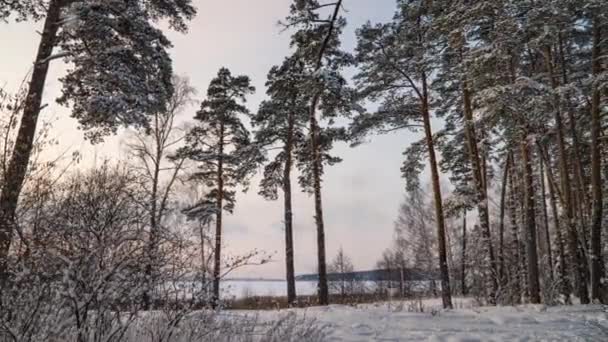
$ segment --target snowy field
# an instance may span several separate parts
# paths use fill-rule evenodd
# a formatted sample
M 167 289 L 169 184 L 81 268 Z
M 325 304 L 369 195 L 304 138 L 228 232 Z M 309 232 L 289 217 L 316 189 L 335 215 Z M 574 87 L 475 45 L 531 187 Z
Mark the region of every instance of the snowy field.
M 364 305 L 356 307 L 334 305 L 323 307 L 266 312 L 258 312 L 259 319 L 273 321 L 289 312 L 294 312 L 298 315 L 313 318 L 320 324 L 325 326 L 325 341 L 417 341 L 458 342 L 489 341 L 608 341 L 608 314 L 603 306 L 580 306 L 558 307 L 531 306 L 513 307 L 474 307 L 470 300 L 455 299 L 455 311 L 441 311 L 440 299 L 422 301 L 424 312 L 411 312 L 418 311 L 420 303 L 412 302 L 398 302 Z

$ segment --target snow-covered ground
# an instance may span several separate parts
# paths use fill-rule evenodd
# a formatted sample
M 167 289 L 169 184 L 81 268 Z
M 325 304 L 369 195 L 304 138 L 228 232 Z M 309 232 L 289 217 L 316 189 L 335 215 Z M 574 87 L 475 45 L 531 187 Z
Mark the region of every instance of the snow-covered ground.
M 259 312 L 255 314 L 260 321 L 275 321 L 284 315 L 295 314 L 299 316 L 315 319 L 317 323 L 325 326 L 326 341 L 443 341 L 447 342 L 500 341 L 608 341 L 608 314 L 605 307 L 595 305 L 589 306 L 546 307 L 542 306 L 500 307 L 475 307 L 471 300 L 455 299 L 455 309 L 450 311 L 441 310 L 440 301 L 435 299 L 422 301 L 423 312 L 420 312 L 420 302 L 398 302 L 362 305 L 356 307 L 336 305 L 303 309 Z M 229 315 L 252 315 L 251 312 L 229 313 Z

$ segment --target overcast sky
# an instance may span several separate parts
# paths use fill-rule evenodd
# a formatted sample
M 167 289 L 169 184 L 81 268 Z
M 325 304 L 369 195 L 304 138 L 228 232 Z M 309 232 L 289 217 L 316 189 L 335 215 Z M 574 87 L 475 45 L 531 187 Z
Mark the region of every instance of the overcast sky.
M 323 182 L 323 195 L 328 258 L 332 258 L 340 246 L 352 258 L 357 269 L 369 269 L 374 267 L 383 250 L 390 245 L 394 220 L 404 192 L 404 183 L 399 171 L 403 159 L 402 153 L 417 136 L 406 131 L 375 138 L 368 144 L 352 149 L 340 143 L 334 153 L 344 159 L 343 163 L 327 169 Z M 254 111 L 265 96 L 264 84 L 267 73 L 271 66 L 280 63 L 288 52 L 289 33 L 283 33 L 277 24 L 288 12 L 290 0 L 194 0 L 200 14 L 191 24 L 188 34 L 167 33 L 175 45 L 171 52 L 176 73 L 190 78 L 192 84 L 202 95 L 220 67 L 228 67 L 235 74 L 248 74 L 259 91 L 249 98 L 248 107 Z M 225 219 L 225 240 L 229 253 L 238 254 L 256 248 L 277 253 L 272 264 L 239 270 L 237 275 L 256 277 L 284 277 L 284 238 L 282 224 L 282 201 L 268 202 L 257 195 L 257 176 L 248 194 L 239 194 L 235 213 Z M 104 144 L 92 147 L 85 140 L 75 121 L 69 117 L 69 110 L 53 103 L 60 87 L 58 80 L 64 68 L 60 61 L 54 61 L 48 79 L 45 100 L 49 105 L 43 112 L 42 119 L 55 121 L 51 135 L 57 138 L 60 144 L 47 154 L 56 155 L 64 150 L 79 151 L 85 156 L 82 167 L 105 157 L 116 159 L 121 158 L 120 137 L 110 139 Z M 2 50 L 0 57 L 0 85 L 10 90 L 16 90 L 30 68 L 38 43 L 42 23 L 2 24 L 0 31 Z M 316 236 L 313 218 L 313 200 L 306 195 L 295 191 L 294 203 L 296 274 L 309 273 L 316 271 Z M 369 20 L 373 22 L 384 21 L 391 17 L 395 8 L 395 0 L 346 0 L 348 27 L 343 37 L 344 47 L 351 51 L 355 44 L 355 29 Z M 195 107 L 182 115 L 188 120 L 194 115 Z

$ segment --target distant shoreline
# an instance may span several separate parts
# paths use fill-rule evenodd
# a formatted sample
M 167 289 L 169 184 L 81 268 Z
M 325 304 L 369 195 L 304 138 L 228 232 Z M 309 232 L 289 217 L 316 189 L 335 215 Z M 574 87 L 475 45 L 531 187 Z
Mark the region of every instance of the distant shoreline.
M 223 280 L 226 281 L 235 281 L 252 282 L 256 281 L 257 282 L 283 282 L 287 281 L 285 279 L 273 278 L 227 278 Z

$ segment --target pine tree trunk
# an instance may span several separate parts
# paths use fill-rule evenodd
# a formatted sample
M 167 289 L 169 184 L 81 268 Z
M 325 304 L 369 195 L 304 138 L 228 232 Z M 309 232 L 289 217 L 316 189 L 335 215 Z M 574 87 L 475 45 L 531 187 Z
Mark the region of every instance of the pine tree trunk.
M 539 158 L 540 169 L 540 173 L 539 178 L 541 186 L 541 201 L 543 217 L 543 224 L 545 241 L 546 247 L 548 268 L 549 274 L 549 280 L 553 281 L 554 277 L 553 268 L 553 256 L 550 236 L 548 220 L 548 212 L 546 202 L 546 191 L 544 175 L 544 165 L 543 158 Z M 546 287 L 549 284 L 545 284 Z
M 535 208 L 535 202 L 533 178 L 529 144 L 525 136 L 521 143 L 521 153 L 524 173 L 523 173 L 525 188 L 525 202 L 526 236 L 526 256 L 528 272 L 528 292 L 531 303 L 537 304 L 541 302 L 540 295 L 537 248 L 536 239 L 537 238 L 535 217 L 536 213 Z
M 479 219 L 484 242 L 490 265 L 490 279 L 492 286 L 492 294 L 491 302 L 495 304 L 495 298 L 498 292 L 498 285 L 497 276 L 498 278 L 497 266 L 491 236 L 489 222 L 489 214 L 487 194 L 483 173 L 481 160 L 477 144 L 477 138 L 474 125 L 470 91 L 465 81 L 463 88 L 464 115 L 465 117 L 465 134 L 472 168 L 477 191 L 477 195 Z
M 322 163 L 319 148 L 319 128 L 316 116 L 316 108 L 321 94 L 317 93 L 314 97 L 310 109 L 310 135 L 313 160 L 313 182 L 314 192 L 315 214 L 315 219 L 317 230 L 317 246 L 318 268 L 318 300 L 320 305 L 329 305 L 329 299 L 327 273 L 324 224 L 321 191 L 321 173 Z
M 5 176 L 5 180 L 0 197 L 0 276 L 4 273 L 6 267 L 5 263 L 10 249 L 16 212 L 19 198 L 25 178 L 32 150 L 45 85 L 49 67 L 49 59 L 56 43 L 62 6 L 65 0 L 53 0 L 49 3 L 41 39 L 34 65 L 20 125 L 11 157 Z
M 517 220 L 516 191 L 515 177 L 514 174 L 515 170 L 514 159 L 512 155 L 510 155 L 512 167 L 509 173 L 509 214 L 513 237 L 513 245 L 511 249 L 515 251 L 515 266 L 511 273 L 510 281 L 512 284 L 512 297 L 515 304 L 520 304 L 522 296 L 521 286 L 520 266 L 522 258 L 522 252 L 520 246 L 520 241 L 518 232 L 519 230 L 519 226 Z
M 296 300 L 295 273 L 294 264 L 293 231 L 292 195 L 291 190 L 292 151 L 293 147 L 294 123 L 294 116 L 291 112 L 288 116 L 288 126 L 287 139 L 285 145 L 285 150 L 286 158 L 284 168 L 283 182 L 284 202 L 285 236 L 285 253 L 287 289 L 287 299 L 290 306 L 294 304 Z
M 572 141 L 572 146 L 574 150 L 573 159 L 574 157 L 575 171 L 575 176 L 577 191 L 577 197 L 579 204 L 580 215 L 583 227 L 587 225 L 588 209 L 589 207 L 586 193 L 587 191 L 587 184 L 585 183 L 583 165 L 581 160 L 582 150 L 579 142 L 576 125 L 576 121 L 571 106 L 571 98 L 566 98 L 567 112 L 569 123 L 569 129 Z M 562 79 L 563 85 L 568 85 L 569 81 L 562 34 L 560 31 L 558 34 L 559 60 L 560 59 Z
M 564 207 L 566 215 L 568 231 L 568 249 L 571 259 L 571 271 L 574 275 L 574 284 L 576 288 L 576 292 L 582 304 L 588 304 L 589 300 L 587 286 L 585 279 L 585 275 L 586 263 L 579 247 L 579 239 L 578 234 L 574 220 L 574 213 L 572 203 L 572 195 L 568 164 L 564 139 L 564 132 L 561 114 L 559 107 L 559 97 L 555 96 L 555 103 L 556 108 L 555 115 L 557 138 L 558 153 L 560 168 L 560 176 L 563 189 Z M 553 89 L 557 89 L 557 85 L 554 74 L 550 47 L 547 46 L 545 50 L 545 62 L 549 75 Z
M 429 157 L 434 197 L 438 239 L 439 265 L 442 283 L 442 299 L 444 308 L 452 308 L 451 294 L 449 274 L 447 259 L 445 232 L 445 225 L 442 198 L 439 175 L 435 151 L 434 142 L 430 119 L 427 83 L 426 75 L 423 72 L 422 79 L 422 100 L 421 113 L 423 117 L 425 134 Z
M 591 300 L 604 302 L 601 293 L 601 281 L 603 274 L 602 243 L 601 244 L 602 232 L 602 225 L 603 201 L 601 171 L 601 148 L 599 139 L 601 127 L 600 110 L 600 91 L 596 81 L 594 81 L 592 99 L 591 118 L 591 160 L 592 182 L 593 207 L 592 212 L 591 241 Z M 600 45 L 601 39 L 601 35 L 599 19 L 594 19 L 593 38 L 593 44 L 592 63 L 593 75 L 596 76 L 601 72 L 601 49 Z
M 499 234 L 499 279 L 502 287 L 504 287 L 506 278 L 505 277 L 505 268 L 504 245 L 504 226 L 506 203 L 506 198 L 508 179 L 511 157 L 509 153 L 505 162 L 503 172 L 503 176 L 501 188 L 500 207 Z
M 522 159 L 521 146 L 520 147 L 520 153 L 516 154 L 519 158 L 517 162 L 520 167 L 517 176 L 517 203 L 519 206 L 519 217 L 520 221 L 518 226 L 519 242 L 519 252 L 520 257 L 519 264 L 521 275 L 520 280 L 521 282 L 520 287 L 522 291 L 522 297 L 529 301 L 528 270 L 526 244 L 527 231 L 526 220 L 526 192 L 525 166 Z
M 222 239 L 222 220 L 224 191 L 224 175 L 223 164 L 224 160 L 223 156 L 224 152 L 224 123 L 221 121 L 219 131 L 218 163 L 217 172 L 217 186 L 216 209 L 216 223 L 215 240 L 213 280 L 213 290 L 212 307 L 217 308 L 219 304 L 220 296 L 221 257 Z
M 323 216 L 321 190 L 321 178 L 322 162 L 319 147 L 319 127 L 316 115 L 316 110 L 322 94 L 322 90 L 315 92 L 309 110 L 310 132 L 312 159 L 313 182 L 315 203 L 315 219 L 317 230 L 318 281 L 318 299 L 320 305 L 329 305 L 329 295 L 327 277 L 327 272 L 325 242 L 324 223 Z M 332 36 L 334 32 L 343 0 L 338 0 L 335 4 L 331 19 L 328 21 L 329 25 L 325 38 L 318 52 L 315 71 L 319 71 L 323 65 L 323 58 Z
M 543 149 L 539 144 L 539 149 L 547 166 L 545 169 L 546 176 L 548 180 L 549 197 L 554 224 L 559 257 L 560 266 L 558 270 L 561 284 L 560 285 L 561 294 L 564 296 L 566 303 L 570 303 L 570 294 L 571 290 L 570 283 L 567 276 L 568 263 L 562 233 L 559 214 L 557 207 L 556 193 L 558 189 L 557 185 L 555 182 L 552 170 L 550 166 L 551 165 L 551 161 L 546 153 L 544 153 Z
M 467 222 L 466 217 L 467 213 L 465 209 L 463 217 L 462 234 L 462 249 L 461 272 L 461 285 L 462 295 L 465 296 L 468 294 L 466 282 L 466 255 L 467 233 Z
M 206 295 L 208 294 L 207 279 L 207 272 L 206 265 L 207 267 L 207 262 L 205 254 L 205 238 L 204 225 L 199 220 L 199 224 L 200 246 L 201 268 L 201 291 L 203 295 L 203 299 L 207 299 Z

